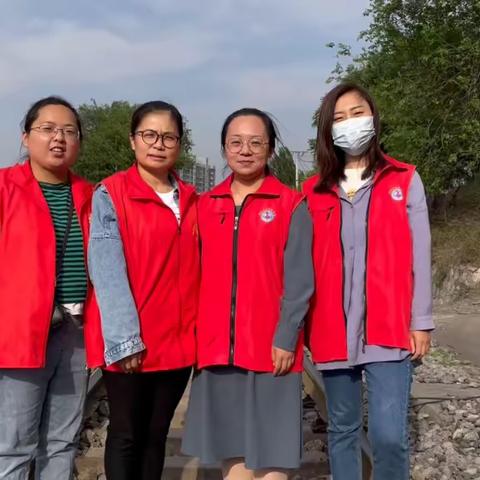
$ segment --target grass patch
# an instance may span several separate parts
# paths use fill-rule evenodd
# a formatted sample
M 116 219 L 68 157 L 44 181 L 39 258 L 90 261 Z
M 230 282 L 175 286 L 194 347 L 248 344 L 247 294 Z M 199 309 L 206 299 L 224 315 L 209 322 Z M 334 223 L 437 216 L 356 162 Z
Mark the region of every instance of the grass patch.
M 466 264 L 480 266 L 480 176 L 459 191 L 455 204 L 448 209 L 446 217 L 442 216 L 432 216 L 432 257 L 436 272 L 434 281 L 437 286 L 442 283 L 451 267 Z
M 433 360 L 437 362 L 442 365 L 448 366 L 459 363 L 458 359 L 456 354 L 448 350 L 441 348 L 436 347 L 432 349 L 429 353 L 429 357 Z

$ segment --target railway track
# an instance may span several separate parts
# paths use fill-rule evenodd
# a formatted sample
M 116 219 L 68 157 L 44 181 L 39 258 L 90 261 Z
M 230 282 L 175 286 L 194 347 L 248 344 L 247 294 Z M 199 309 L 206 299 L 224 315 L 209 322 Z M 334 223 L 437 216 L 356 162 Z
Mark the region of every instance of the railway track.
M 305 452 L 304 460 L 300 469 L 291 476 L 291 480 L 324 480 L 331 479 L 325 452 L 318 452 L 311 446 L 326 445 L 326 433 L 312 427 L 312 423 L 308 419 L 319 417 L 318 423 L 327 423 L 327 414 L 325 392 L 322 378 L 310 360 L 306 357 L 304 363 L 303 383 L 305 392 L 313 401 L 313 405 L 305 407 L 305 418 L 303 427 Z M 218 465 L 206 466 L 200 466 L 197 460 L 182 455 L 180 451 L 181 440 L 183 433 L 183 420 L 188 401 L 188 388 L 174 416 L 167 444 L 167 455 L 163 480 L 221 480 L 222 477 Z M 78 480 L 103 480 L 103 450 L 100 446 L 87 450 L 85 454 L 77 458 Z M 363 480 L 371 480 L 372 456 L 366 434 L 363 432 L 361 442 L 363 465 Z M 96 395 L 101 395 L 101 374 L 100 370 L 94 370 L 91 374 L 88 387 L 89 402 L 94 401 Z

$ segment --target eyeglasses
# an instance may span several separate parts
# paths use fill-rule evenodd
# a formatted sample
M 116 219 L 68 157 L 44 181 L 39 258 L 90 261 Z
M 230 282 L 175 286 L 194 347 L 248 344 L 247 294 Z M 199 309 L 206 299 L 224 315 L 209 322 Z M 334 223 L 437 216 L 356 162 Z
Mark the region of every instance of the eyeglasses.
M 40 133 L 45 136 L 53 137 L 57 135 L 58 131 L 62 133 L 66 140 L 73 141 L 80 139 L 80 133 L 78 129 L 72 126 L 63 127 L 59 127 L 55 125 L 45 124 L 35 127 L 31 127 L 30 130 L 34 130 Z
M 227 150 L 232 153 L 238 153 L 242 150 L 244 145 L 246 144 L 251 152 L 255 154 L 260 153 L 264 150 L 264 146 L 269 143 L 264 141 L 260 138 L 255 138 L 243 139 L 239 137 L 233 137 L 227 140 L 226 145 Z
M 153 130 L 148 129 L 148 130 L 139 131 L 135 132 L 136 135 L 140 135 L 144 143 L 151 146 L 155 144 L 160 138 L 162 144 L 165 148 L 172 149 L 179 143 L 180 137 L 175 135 L 171 133 L 167 133 L 161 134 Z

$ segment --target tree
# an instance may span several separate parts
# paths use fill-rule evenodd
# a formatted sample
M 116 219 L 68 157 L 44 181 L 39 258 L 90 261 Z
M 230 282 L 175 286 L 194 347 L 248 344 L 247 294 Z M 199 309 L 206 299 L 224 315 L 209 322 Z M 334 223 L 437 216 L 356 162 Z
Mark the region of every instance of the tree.
M 338 81 L 349 80 L 357 81 L 371 91 L 377 102 L 381 113 L 383 133 L 381 140 L 386 151 L 392 156 L 416 164 L 431 196 L 448 196 L 471 178 L 480 169 L 480 150 L 477 145 L 480 134 L 480 0 L 372 0 L 365 14 L 371 17 L 370 27 L 359 36 L 368 43 L 359 56 L 352 58 L 350 46 L 342 44 L 337 45 L 337 56 L 339 60 L 330 80 Z M 342 58 L 347 60 L 347 66 L 341 64 Z M 328 47 L 336 47 L 332 42 Z
M 131 116 L 136 106 L 125 101 L 116 101 L 109 105 L 98 105 L 93 99 L 91 104 L 84 104 L 79 107 L 79 113 L 81 117 L 84 131 L 84 141 L 82 146 L 80 158 L 75 168 L 79 174 L 94 182 L 97 182 L 115 172 L 129 167 L 135 159 L 129 143 L 129 130 Z M 185 123 L 181 152 L 177 167 L 179 169 L 195 162 L 195 157 L 192 152 L 193 144 L 191 137 L 191 132 Z
M 295 166 L 291 152 L 285 147 L 280 147 L 277 156 L 276 154 L 270 163 L 270 167 L 275 176 L 281 181 L 285 184 L 295 189 Z

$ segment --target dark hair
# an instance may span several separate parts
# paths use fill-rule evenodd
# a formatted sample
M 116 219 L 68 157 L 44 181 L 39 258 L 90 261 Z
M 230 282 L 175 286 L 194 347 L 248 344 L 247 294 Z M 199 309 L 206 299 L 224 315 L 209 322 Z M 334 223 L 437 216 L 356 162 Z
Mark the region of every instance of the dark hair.
M 275 152 L 276 142 L 281 142 L 281 140 L 275 123 L 269 114 L 261 110 L 254 108 L 242 108 L 230 114 L 224 122 L 221 133 L 221 144 L 222 152 L 225 152 L 226 137 L 229 126 L 234 119 L 241 116 L 255 116 L 261 119 L 265 126 L 268 138 L 270 154 L 271 153 Z
M 134 135 L 139 125 L 146 116 L 152 113 L 161 112 L 169 112 L 177 126 L 180 138 L 181 139 L 184 133 L 183 122 L 183 118 L 181 114 L 175 106 L 166 102 L 157 100 L 144 103 L 138 106 L 132 114 L 130 130 L 130 134 Z
M 80 117 L 76 109 L 69 102 L 62 98 L 58 96 L 49 96 L 39 100 L 31 105 L 24 118 L 22 122 L 22 126 L 23 132 L 28 133 L 30 132 L 32 125 L 37 119 L 39 115 L 40 110 L 45 107 L 51 105 L 58 105 L 63 106 L 70 110 L 73 114 L 75 118 L 79 132 L 80 142 L 83 138 L 83 135 L 81 121 Z
M 320 180 L 316 187 L 319 190 L 326 189 L 338 184 L 340 180 L 344 178 L 345 160 L 345 152 L 338 147 L 334 145 L 332 135 L 332 127 L 334 120 L 335 105 L 340 97 L 349 92 L 355 91 L 361 97 L 369 104 L 372 113 L 376 135 L 372 139 L 365 153 L 367 165 L 362 178 L 367 178 L 378 168 L 384 165 L 385 161 L 384 157 L 379 145 L 380 127 L 379 113 L 375 103 L 372 97 L 367 90 L 355 83 L 349 82 L 336 86 L 325 95 L 319 108 L 316 113 L 317 132 L 315 157 L 319 171 Z

